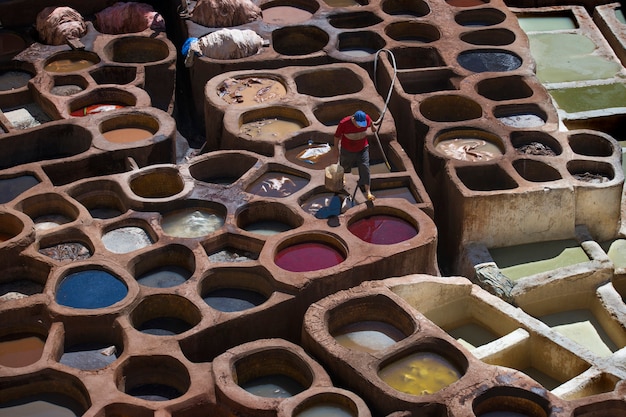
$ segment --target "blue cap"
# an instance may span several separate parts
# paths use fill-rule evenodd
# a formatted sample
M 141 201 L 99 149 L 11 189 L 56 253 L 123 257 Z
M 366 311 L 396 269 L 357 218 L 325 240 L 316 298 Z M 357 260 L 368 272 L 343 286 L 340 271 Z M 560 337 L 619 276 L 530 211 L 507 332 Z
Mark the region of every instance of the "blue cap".
M 366 113 L 360 110 L 355 112 L 353 116 L 356 122 L 359 127 L 366 127 L 367 125 L 367 118 Z
M 198 40 L 198 38 L 193 37 L 189 37 L 184 43 L 181 49 L 181 51 L 182 55 L 186 57 L 191 46 L 191 45 L 193 42 Z

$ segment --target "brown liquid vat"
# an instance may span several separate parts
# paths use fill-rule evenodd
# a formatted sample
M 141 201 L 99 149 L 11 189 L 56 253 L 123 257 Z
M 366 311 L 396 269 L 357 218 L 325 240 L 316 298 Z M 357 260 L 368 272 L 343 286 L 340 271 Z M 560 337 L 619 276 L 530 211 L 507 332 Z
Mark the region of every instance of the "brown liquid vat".
M 259 161 L 257 155 L 241 151 L 225 151 L 210 153 L 202 156 L 194 160 L 188 167 L 189 173 L 195 180 L 202 183 L 228 186 L 236 182 L 250 171 Z
M 202 318 L 202 314 L 199 308 L 191 301 L 184 297 L 172 294 L 153 294 L 143 298 L 135 308 L 129 314 L 129 319 L 133 327 L 138 331 L 151 336 L 161 338 L 167 338 L 171 337 L 178 338 L 182 337 L 189 331 L 201 322 Z
M 239 208 L 235 214 L 236 222 L 237 226 L 242 229 L 248 231 L 251 227 L 255 230 L 260 231 L 256 234 L 267 235 L 262 231 L 273 232 L 278 232 L 296 229 L 304 223 L 303 219 L 295 209 L 280 203 L 268 202 L 264 201 L 262 202 L 253 202 L 248 205 Z M 253 231 L 248 233 L 255 233 Z
M 180 198 L 189 192 L 190 186 L 186 187 L 182 177 L 177 167 L 168 165 L 156 166 L 155 165 L 134 172 L 129 176 L 128 183 L 131 191 L 140 199 L 151 200 Z

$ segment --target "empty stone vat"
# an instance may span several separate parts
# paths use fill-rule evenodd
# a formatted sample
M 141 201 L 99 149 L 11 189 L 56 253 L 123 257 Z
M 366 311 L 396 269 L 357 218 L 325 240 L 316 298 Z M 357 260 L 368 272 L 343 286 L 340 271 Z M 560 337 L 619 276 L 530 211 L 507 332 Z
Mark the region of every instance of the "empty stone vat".
M 72 186 L 68 191 L 71 196 L 88 210 L 90 215 L 96 219 L 107 219 L 119 216 L 128 210 L 130 202 L 128 201 L 120 184 L 116 181 L 104 179 L 98 179 L 94 180 L 87 180 Z
M 213 362 L 213 373 L 217 399 L 236 412 L 247 414 L 266 415 L 274 413 L 283 400 L 294 396 L 311 388 L 332 386 L 330 379 L 322 367 L 310 358 L 301 347 L 281 339 L 266 339 L 243 344 L 229 350 L 215 358 Z
M 481 166 L 460 166 L 455 168 L 457 176 L 464 186 L 473 191 L 491 191 L 508 190 L 517 188 L 520 185 L 507 173 L 498 165 L 485 165 Z
M 560 180 L 562 177 L 558 169 L 544 162 L 536 160 L 523 158 L 525 159 L 517 159 L 513 161 L 513 166 L 520 176 L 526 180 L 532 182 L 547 182 Z
M 252 203 L 243 207 L 236 213 L 236 223 L 239 228 L 258 235 L 268 236 L 294 229 L 303 224 L 303 219 L 292 209 L 282 204 L 263 201 L 264 202 Z
M 436 95 L 426 98 L 420 104 L 419 110 L 426 118 L 435 122 L 449 122 L 466 121 L 482 117 L 483 113 L 483 109 L 476 101 L 464 96 L 452 94 Z
M 149 356 L 131 356 L 118 366 L 115 371 L 115 383 L 118 390 L 132 397 L 147 401 L 167 401 L 175 399 L 185 394 L 188 390 L 191 383 L 190 375 L 184 364 L 170 356 L 153 355 Z
M 4 61 L 10 59 L 17 54 L 27 47 L 27 42 L 25 38 L 16 32 L 5 30 L 0 31 L 0 60 Z
M 428 15 L 431 11 L 427 2 L 421 0 L 417 1 L 399 0 L 387 0 L 382 2 L 382 10 L 389 15 L 407 15 L 415 17 L 420 17 Z
M 197 159 L 189 165 L 189 174 L 196 180 L 205 183 L 223 185 L 229 185 L 237 181 L 252 168 L 253 168 L 258 161 L 257 157 L 253 155 L 235 151 L 229 151 L 221 153 L 209 154 Z
M 118 63 L 145 64 L 164 60 L 170 56 L 171 52 L 167 44 L 163 40 L 146 37 L 136 36 L 130 36 L 128 37 L 119 37 L 115 38 L 104 47 L 104 54 L 112 61 Z
M 264 243 L 263 240 L 237 234 L 221 234 L 210 240 L 203 241 L 203 247 L 208 256 L 209 260 L 214 263 L 235 263 L 253 261 L 258 259 Z
M 396 66 L 398 70 L 403 70 L 429 68 L 446 66 L 444 60 L 436 48 L 428 46 L 419 47 L 415 46 L 402 47 L 404 48 L 394 47 L 391 50 L 395 58 Z
M 477 83 L 476 88 L 479 94 L 491 100 L 500 101 L 529 98 L 534 94 L 532 89 L 525 81 L 523 77 L 519 76 L 505 76 L 507 77 L 488 78 Z
M 345 100 L 328 101 L 315 108 L 313 112 L 315 116 L 323 125 L 336 127 L 343 117 L 353 114 L 358 110 L 361 110 L 367 113 L 373 120 L 377 120 L 380 115 L 380 110 L 374 105 L 366 101 L 355 99 L 343 99 Z
M 342 67 L 336 67 L 326 67 L 311 69 L 297 73 L 294 79 L 298 93 L 318 97 L 331 97 L 346 94 L 356 93 L 362 90 L 364 86 L 363 80 L 348 68 Z
M 185 246 L 178 244 L 170 244 L 163 247 L 147 252 L 138 255 L 132 259 L 130 269 L 132 274 L 140 285 L 156 288 L 168 288 L 180 285 L 187 281 L 195 272 L 196 265 L 195 256 L 192 250 Z
M 21 258 L 8 257 L 2 264 L 2 269 L 4 278 L 0 281 L 0 300 L 7 303 L 11 300 L 17 300 L 42 293 L 50 272 L 51 264 L 30 258 L 19 259 Z
M 137 67 L 111 66 L 105 65 L 97 68 L 89 72 L 89 74 L 98 85 L 107 84 L 115 84 L 122 85 L 129 84 L 136 80 L 137 76 Z
M 34 195 L 19 202 L 17 208 L 29 216 L 35 225 L 36 230 L 41 231 L 60 226 L 72 222 L 78 218 L 79 212 L 78 208 L 60 195 L 51 193 Z
M 18 212 L 4 211 L 0 213 L 0 243 L 5 245 L 10 241 L 15 240 L 19 236 L 24 237 L 28 235 L 28 231 L 26 228 L 26 224 L 28 224 L 28 218 L 26 218 Z
M 124 351 L 124 340 L 123 333 L 119 327 L 112 326 L 110 322 L 104 323 L 105 320 L 92 321 L 86 326 L 79 322 L 75 323 L 77 327 L 70 328 L 66 325 L 63 341 L 63 345 L 57 359 L 60 364 L 70 367 L 82 370 L 95 370 L 104 368 L 112 364 L 121 356 Z M 84 325 L 79 330 L 78 326 L 82 324 Z
M 504 46 L 512 44 L 517 38 L 514 32 L 510 31 L 511 30 L 500 28 L 502 29 L 483 29 L 465 33 L 460 36 L 460 39 L 468 44 L 477 45 Z
M 342 29 L 351 29 L 362 28 L 375 25 L 381 22 L 383 20 L 373 13 L 368 11 L 363 12 L 358 12 L 342 13 L 330 15 L 327 19 L 331 26 Z
M 491 389 L 474 400 L 473 405 L 473 412 L 478 417 L 486 417 L 500 413 L 514 413 L 524 417 L 548 417 L 551 413 L 549 400 L 532 392 L 513 387 L 496 387 Z
M 507 16 L 503 11 L 493 8 L 479 8 L 481 9 L 465 10 L 461 11 L 454 16 L 455 21 L 462 26 L 476 27 L 483 26 L 492 26 L 500 24 L 506 20 Z
M 288 56 L 296 56 L 313 54 L 322 52 L 323 48 L 328 44 L 329 36 L 324 30 L 316 26 L 301 25 L 303 26 L 289 26 L 277 29 L 272 32 L 272 46 L 277 53 Z
M 100 58 L 96 52 L 84 51 L 72 50 L 74 51 L 65 51 L 54 54 L 48 58 L 43 63 L 43 67 L 45 71 L 56 73 L 61 73 L 76 72 L 84 70 L 97 64 L 100 62 Z
M 235 313 L 250 310 L 262 305 L 270 299 L 275 291 L 272 278 L 265 270 L 257 268 L 218 268 L 209 272 L 202 280 L 200 287 L 200 295 L 208 306 L 216 310 L 226 313 Z
M 53 85 L 50 89 L 50 93 L 59 96 L 70 96 L 81 92 L 89 87 L 89 82 L 82 75 L 74 74 L 61 74 L 53 76 Z
M 337 51 L 342 54 L 351 58 L 349 59 L 358 61 L 364 59 L 362 58 L 372 59 L 374 54 L 379 50 L 385 48 L 385 42 L 383 38 L 375 32 L 369 31 L 358 31 L 354 32 L 343 32 L 338 35 L 338 42 L 336 48 Z
M 621 153 L 621 149 L 607 136 L 602 136 L 592 132 L 581 132 L 579 133 L 573 133 L 568 136 L 568 143 L 573 152 L 579 155 L 595 157 L 606 157 Z
M 135 329 L 143 333 L 160 337 L 165 337 L 178 335 L 186 332 L 198 324 L 202 318 L 200 310 L 189 300 L 181 296 L 173 294 L 156 294 L 144 298 L 133 310 L 130 314 L 130 320 Z
M 444 90 L 454 90 L 458 89 L 458 82 L 460 78 L 455 72 L 449 69 L 433 69 L 431 70 L 403 71 L 397 74 L 397 78 L 404 92 L 408 94 L 419 94 L 432 93 Z M 433 108 L 427 110 L 429 113 L 436 110 Z
M 441 35 L 437 27 L 429 24 L 413 21 L 402 21 L 398 22 L 392 22 L 385 27 L 385 34 L 394 40 L 405 43 L 429 43 L 440 39 Z

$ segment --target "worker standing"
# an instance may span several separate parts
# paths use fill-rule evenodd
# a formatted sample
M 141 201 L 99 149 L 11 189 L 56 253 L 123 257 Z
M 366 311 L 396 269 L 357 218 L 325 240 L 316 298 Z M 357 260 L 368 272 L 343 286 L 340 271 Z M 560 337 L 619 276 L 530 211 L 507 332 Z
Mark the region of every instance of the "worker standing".
M 339 163 L 347 173 L 356 165 L 358 169 L 359 177 L 359 185 L 363 186 L 368 200 L 373 201 L 376 197 L 371 193 L 370 186 L 370 172 L 369 145 L 367 137 L 367 130 L 369 127 L 372 133 L 376 133 L 376 128 L 373 123 L 371 117 L 361 110 L 358 110 L 352 115 L 344 117 L 338 124 L 334 137 L 334 151 L 339 159 Z

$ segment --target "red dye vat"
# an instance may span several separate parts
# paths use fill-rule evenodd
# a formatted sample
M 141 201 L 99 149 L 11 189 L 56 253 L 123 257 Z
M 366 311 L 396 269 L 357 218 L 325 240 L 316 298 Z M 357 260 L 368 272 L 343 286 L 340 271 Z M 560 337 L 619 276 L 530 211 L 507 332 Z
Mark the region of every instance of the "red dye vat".
M 397 217 L 386 215 L 374 215 L 355 222 L 348 227 L 349 231 L 362 240 L 374 244 L 387 245 L 401 242 L 412 238 L 417 235 L 417 230 L 408 222 Z
M 279 252 L 275 257 L 275 263 L 283 269 L 294 272 L 298 272 L 313 271 L 328 268 L 339 264 L 345 260 L 344 256 L 331 246 L 322 243 L 312 242 L 308 242 L 291 246 Z
M 70 113 L 71 116 L 78 117 L 110 111 L 123 108 L 124 106 L 117 104 L 95 104 L 78 109 Z

